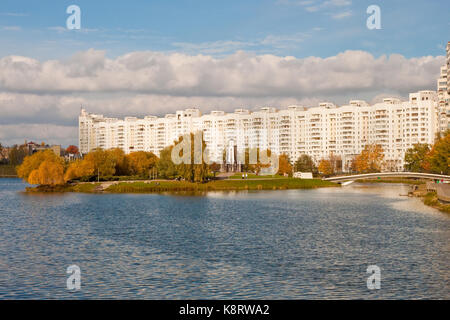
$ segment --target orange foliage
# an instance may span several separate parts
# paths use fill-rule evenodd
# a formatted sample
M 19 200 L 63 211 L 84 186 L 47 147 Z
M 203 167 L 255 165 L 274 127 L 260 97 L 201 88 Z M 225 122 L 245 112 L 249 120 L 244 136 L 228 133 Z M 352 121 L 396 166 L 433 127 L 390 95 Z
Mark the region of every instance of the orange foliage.
M 148 176 L 150 170 L 155 166 L 158 159 L 157 156 L 150 152 L 138 151 L 140 152 L 133 152 L 126 156 L 128 167 L 130 174 L 135 175 L 144 176 L 142 177 Z
M 77 146 L 71 145 L 66 149 L 66 151 L 67 153 L 72 154 L 77 154 L 79 151 Z
M 354 162 L 354 168 L 357 172 L 362 173 L 378 172 L 381 170 L 382 162 L 384 158 L 383 150 L 380 145 L 373 144 L 371 145 L 366 145 L 361 154 L 355 157 Z
M 279 156 L 279 164 L 278 173 L 276 174 L 282 175 L 286 174 L 291 175 L 292 173 L 292 165 L 290 164 L 288 155 L 284 154 L 283 154 Z
M 318 170 L 320 173 L 326 176 L 330 175 L 333 173 L 333 169 L 332 164 L 329 160 L 323 159 L 319 162 Z
M 44 185 L 59 185 L 64 184 L 64 169 L 61 163 L 50 161 L 44 161 L 40 166 L 38 172 L 38 176 L 39 184 Z

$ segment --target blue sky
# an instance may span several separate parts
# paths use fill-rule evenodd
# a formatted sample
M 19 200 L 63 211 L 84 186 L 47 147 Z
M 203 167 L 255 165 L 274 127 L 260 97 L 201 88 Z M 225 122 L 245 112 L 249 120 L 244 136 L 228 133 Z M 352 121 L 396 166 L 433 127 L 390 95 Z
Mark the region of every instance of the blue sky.
M 20 55 L 43 59 L 64 57 L 74 52 L 91 48 L 106 50 L 108 56 L 112 57 L 132 51 L 145 50 L 194 54 L 202 53 L 219 56 L 242 50 L 263 54 L 268 53 L 283 56 L 305 57 L 310 56 L 326 57 L 335 55 L 346 50 L 363 50 L 378 56 L 384 54 L 398 53 L 410 57 L 443 54 L 446 42 L 450 37 L 450 2 L 446 0 L 427 1 L 395 0 L 384 1 L 312 0 L 236 0 L 221 1 L 207 0 L 146 0 L 109 1 L 101 0 L 58 1 L 54 0 L 26 1 L 20 0 L 2 0 L 0 6 L 0 56 L 11 55 Z M 71 4 L 77 4 L 82 10 L 82 31 L 65 31 L 66 9 Z M 366 29 L 367 7 L 375 3 L 381 7 L 382 30 L 370 30 Z
M 351 99 L 362 99 L 374 104 L 386 97 L 408 98 L 408 93 L 420 90 L 435 90 L 440 68 L 444 62 L 445 46 L 450 39 L 450 1 L 366 0 L 170 0 L 151 1 L 137 0 L 70 0 L 0 0 L 0 144 L 22 143 L 25 139 L 65 145 L 77 143 L 77 118 L 82 104 L 88 111 L 114 117 L 155 115 L 159 116 L 186 108 L 197 107 L 205 114 L 213 110 L 232 111 L 237 108 L 257 109 L 263 106 L 284 108 L 290 105 L 315 106 L 326 100 L 343 106 Z M 81 7 L 81 30 L 66 29 L 67 7 L 73 3 Z M 374 4 L 381 8 L 381 30 L 369 30 L 366 26 L 368 6 Z

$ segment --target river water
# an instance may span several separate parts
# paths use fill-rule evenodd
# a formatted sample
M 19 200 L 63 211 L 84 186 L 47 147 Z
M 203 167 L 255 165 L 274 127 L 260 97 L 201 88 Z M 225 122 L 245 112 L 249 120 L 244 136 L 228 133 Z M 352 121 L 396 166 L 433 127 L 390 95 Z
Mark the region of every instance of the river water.
M 89 299 L 93 298 L 158 299 L 391 299 L 450 298 L 450 215 L 424 206 L 419 199 L 402 197 L 407 191 L 407 186 L 386 184 L 366 185 L 352 185 L 340 188 L 226 193 L 216 192 L 201 196 L 145 194 L 54 194 L 32 195 L 22 193 L 26 185 L 18 179 L 0 179 L 0 299 Z M 81 269 L 81 289 L 77 291 L 67 290 L 67 267 L 76 264 Z M 377 265 L 381 271 L 381 289 L 369 291 L 366 282 L 368 265 Z

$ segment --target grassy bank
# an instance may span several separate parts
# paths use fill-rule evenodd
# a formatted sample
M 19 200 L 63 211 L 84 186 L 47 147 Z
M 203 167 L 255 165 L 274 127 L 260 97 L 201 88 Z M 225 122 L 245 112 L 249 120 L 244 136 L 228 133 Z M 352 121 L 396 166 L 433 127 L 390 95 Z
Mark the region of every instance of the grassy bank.
M 404 184 L 419 185 L 424 184 L 427 182 L 425 180 L 410 178 L 383 178 L 379 179 L 360 179 L 356 180 L 356 182 L 363 183 L 389 183 Z
M 25 192 L 38 193 L 57 193 L 72 192 L 91 193 L 95 192 L 100 187 L 100 183 L 84 183 L 80 184 L 71 184 L 51 186 L 41 185 L 33 187 L 27 187 Z
M 247 173 L 247 179 L 288 179 L 288 177 L 286 177 L 278 175 L 258 175 L 249 173 L 248 175 Z M 242 181 L 242 174 L 236 174 L 234 175 L 229 177 L 229 179 L 241 179 Z
M 16 171 L 15 166 L 11 165 L 0 165 L 0 178 L 5 177 L 17 177 L 17 175 Z
M 76 192 L 93 193 L 97 192 L 118 193 L 146 193 L 169 192 L 178 192 L 182 191 L 193 192 L 220 191 L 260 190 L 275 190 L 298 189 L 310 189 L 324 187 L 335 187 L 340 185 L 334 183 L 317 179 L 309 180 L 305 180 L 290 178 L 284 178 L 280 179 L 256 180 L 218 180 L 205 183 L 194 183 L 183 181 L 146 181 L 120 182 L 112 184 L 96 183 L 81 183 L 59 186 L 44 186 L 30 187 L 25 190 L 28 192 Z
M 424 204 L 437 209 L 444 212 L 449 213 L 450 213 L 450 204 L 446 204 L 442 203 L 438 200 L 437 194 L 434 192 L 429 192 L 423 197 Z
M 206 183 L 193 183 L 181 181 L 171 181 L 151 182 L 147 183 L 143 182 L 121 183 L 110 186 L 104 191 L 114 193 L 147 193 L 156 192 L 179 191 L 220 191 L 227 190 L 231 191 L 236 190 L 274 190 L 297 189 L 309 189 L 323 187 L 332 187 L 337 186 L 337 184 L 316 179 L 312 180 L 291 179 L 276 179 L 255 181 L 253 180 L 219 180 Z

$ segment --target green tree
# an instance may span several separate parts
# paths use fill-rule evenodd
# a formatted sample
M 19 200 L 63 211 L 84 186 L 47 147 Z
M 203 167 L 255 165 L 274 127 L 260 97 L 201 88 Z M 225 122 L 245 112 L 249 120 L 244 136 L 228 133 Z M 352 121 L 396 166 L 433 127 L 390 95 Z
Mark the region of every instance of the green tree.
M 450 133 L 448 130 L 446 134 L 443 138 L 438 139 L 426 157 L 423 165 L 425 169 L 430 171 L 434 173 L 440 173 L 448 175 L 450 172 Z
M 195 162 L 195 137 L 193 133 L 190 134 L 191 143 L 190 144 L 190 155 L 191 163 L 183 163 L 176 165 L 176 170 L 178 174 L 186 180 L 193 182 L 201 182 L 205 181 L 209 174 L 209 167 L 204 158 L 203 157 L 203 153 L 200 155 L 201 159 L 201 163 L 197 164 Z M 200 132 L 201 135 L 202 151 L 206 149 L 206 143 L 203 137 L 203 132 Z M 181 136 L 178 141 L 175 142 L 175 145 L 181 143 L 185 137 Z M 184 155 L 180 154 L 181 158 Z
M 209 167 L 210 171 L 214 173 L 214 177 L 217 172 L 220 172 L 221 166 L 221 165 L 215 162 L 213 162 Z
M 408 149 L 405 154 L 405 164 L 404 166 L 407 171 L 414 172 L 424 172 L 426 171 L 424 167 L 424 162 L 428 153 L 430 152 L 430 148 L 428 144 L 422 144 L 418 143 L 420 144 L 415 144 L 412 148 Z
M 167 179 L 172 179 L 180 177 L 192 182 L 204 182 L 210 173 L 209 167 L 202 155 L 201 156 L 201 163 L 197 164 L 195 162 L 195 136 L 191 132 L 190 137 L 191 142 L 190 146 L 190 163 L 185 163 L 175 164 L 172 160 L 172 152 L 174 148 L 183 142 L 184 137 L 182 136 L 171 146 L 167 147 L 160 152 L 160 157 L 156 165 L 158 176 Z M 202 147 L 202 153 L 206 148 L 206 143 L 203 138 L 203 133 L 201 139 Z M 181 159 L 185 156 L 181 148 L 179 155 Z
M 115 175 L 130 175 L 130 174 L 128 166 L 128 161 L 127 157 L 122 149 L 118 148 L 112 148 L 114 149 L 107 150 L 108 155 L 112 160 L 115 164 Z
M 160 151 L 160 157 L 156 164 L 157 172 L 158 172 L 158 176 L 165 179 L 173 179 L 177 177 L 177 170 L 175 165 L 172 161 L 171 156 L 173 146 L 169 146 Z
M 317 168 L 314 163 L 314 162 L 310 156 L 306 154 L 302 154 L 297 160 L 294 165 L 294 168 L 296 172 L 312 172 L 313 174 L 317 174 L 318 172 Z
M 22 164 L 22 163 L 27 155 L 27 150 L 22 146 L 18 146 L 16 145 L 12 147 L 9 152 L 9 163 L 12 165 L 16 166 Z
M 0 164 L 4 164 L 5 162 L 5 160 L 2 153 L 3 151 L 3 147 L 1 143 L 0 144 Z
M 258 174 L 260 173 L 262 168 L 268 168 L 272 165 L 269 163 L 263 163 L 263 162 L 261 158 L 261 152 L 260 148 L 252 149 L 246 148 L 244 154 L 244 158 L 243 171 L 249 171 Z M 262 151 L 263 155 L 266 155 L 269 162 L 272 154 L 270 149 Z M 251 163 L 250 162 L 250 154 L 251 152 L 255 154 L 256 156 L 256 163 Z M 253 162 L 253 158 L 252 161 Z

